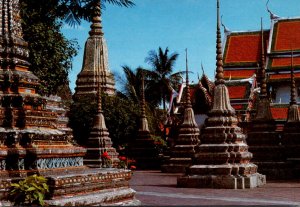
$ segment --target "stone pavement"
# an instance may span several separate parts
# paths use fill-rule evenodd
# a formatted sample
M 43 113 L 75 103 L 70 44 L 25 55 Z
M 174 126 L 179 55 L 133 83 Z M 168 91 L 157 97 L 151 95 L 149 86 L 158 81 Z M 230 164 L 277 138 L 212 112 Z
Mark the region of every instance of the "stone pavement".
M 289 206 L 300 206 L 300 180 L 288 181 L 267 181 L 267 184 L 259 188 L 241 190 L 221 189 L 207 189 L 185 188 L 177 188 L 176 185 L 177 177 L 182 174 L 174 174 L 162 173 L 159 171 L 135 171 L 130 183 L 132 188 L 137 191 L 136 198 L 142 202 L 142 205 L 150 205 L 154 206 L 165 205 L 178 205 L 176 206 L 191 205 L 197 206 L 204 205 L 226 205 L 230 206 L 235 205 L 255 205 L 264 206 L 268 205 Z

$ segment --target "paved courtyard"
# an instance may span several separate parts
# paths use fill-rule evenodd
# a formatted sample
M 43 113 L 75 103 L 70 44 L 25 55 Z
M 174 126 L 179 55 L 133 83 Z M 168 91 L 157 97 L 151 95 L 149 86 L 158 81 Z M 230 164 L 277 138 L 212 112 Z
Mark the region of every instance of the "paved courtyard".
M 185 205 L 226 205 L 230 206 L 235 205 L 259 205 L 264 206 L 268 205 L 289 206 L 300 206 L 300 180 L 290 181 L 267 181 L 266 185 L 259 188 L 242 190 L 206 189 L 184 188 L 176 188 L 176 178 L 182 174 L 174 174 L 162 173 L 159 171 L 135 171 L 131 181 L 131 187 L 137 191 L 136 197 L 142 202 L 142 205 L 151 205 L 155 206 L 162 205 L 176 205 L 180 206 Z

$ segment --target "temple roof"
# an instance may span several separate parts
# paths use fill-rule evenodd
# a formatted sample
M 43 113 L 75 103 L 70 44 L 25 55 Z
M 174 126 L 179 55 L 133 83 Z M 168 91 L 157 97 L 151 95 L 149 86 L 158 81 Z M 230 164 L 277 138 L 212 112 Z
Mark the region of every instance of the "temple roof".
M 281 73 L 283 74 L 270 74 L 269 77 L 268 81 L 271 82 L 287 81 L 290 81 L 291 77 L 290 73 L 283 73 L 285 74 Z M 300 79 L 300 73 L 295 73 L 295 79 L 298 80 Z
M 228 90 L 230 98 L 233 99 L 242 99 L 247 98 L 248 95 L 249 97 L 249 90 L 247 86 L 247 84 L 243 84 L 245 85 L 237 85 L 229 86 L 227 85 Z
M 279 19 L 275 21 L 274 22 L 273 27 L 271 31 L 271 42 L 269 50 L 270 53 L 280 53 L 288 51 L 288 52 L 292 49 L 295 51 L 300 51 L 300 37 L 299 39 L 300 31 L 300 18 L 294 18 L 292 19 Z
M 235 70 L 230 69 L 224 70 L 224 78 L 227 79 L 242 79 L 251 77 L 256 71 L 256 69 L 246 69 L 246 68 L 241 70 L 239 69 L 240 70 L 234 69 Z
M 269 58 L 268 64 L 268 68 L 270 68 L 272 70 L 286 70 L 290 71 L 291 58 L 289 57 L 271 57 L 273 58 Z M 296 69 L 300 68 L 300 56 L 292 58 L 294 59 L 294 69 Z M 290 52 L 289 50 L 288 52 Z
M 286 121 L 288 112 L 288 105 L 284 104 L 279 104 L 281 105 L 271 105 L 271 110 L 272 116 L 275 120 Z
M 232 32 L 226 36 L 224 54 L 224 68 L 226 71 L 226 67 L 238 67 L 245 66 L 256 67 L 258 62 L 260 61 L 261 53 L 261 31 L 253 31 L 249 32 Z M 268 43 L 269 31 L 265 31 L 264 34 L 265 46 L 266 50 Z

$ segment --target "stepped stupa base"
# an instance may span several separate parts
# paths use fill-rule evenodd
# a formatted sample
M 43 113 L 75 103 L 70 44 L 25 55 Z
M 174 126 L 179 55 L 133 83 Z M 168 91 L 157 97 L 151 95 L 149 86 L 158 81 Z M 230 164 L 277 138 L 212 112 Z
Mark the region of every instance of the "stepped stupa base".
M 228 189 L 239 189 L 252 188 L 259 187 L 266 184 L 266 176 L 258 173 L 255 173 L 243 176 L 239 175 L 231 175 L 232 166 L 228 165 L 220 165 L 216 166 L 212 165 L 194 165 L 188 169 L 189 172 L 184 176 L 177 178 L 177 187 L 194 188 L 205 188 Z M 206 173 L 209 171 L 210 173 Z
M 185 173 L 187 168 L 191 166 L 192 164 L 192 159 L 190 158 L 171 158 L 166 162 L 169 164 L 165 164 L 161 166 L 161 172 L 166 173 Z
M 129 181 L 131 178 L 131 171 L 129 170 L 110 168 L 93 168 L 81 167 L 79 168 L 45 170 L 39 173 L 47 178 L 50 192 L 45 201 L 46 205 L 53 206 L 84 206 L 89 205 L 93 206 L 104 205 L 140 205 L 140 201 L 135 198 L 135 191 L 129 187 Z M 5 186 L 1 189 L 1 201 L 5 202 L 9 189 L 10 183 L 19 178 L 11 179 L 0 180 L 0 186 Z

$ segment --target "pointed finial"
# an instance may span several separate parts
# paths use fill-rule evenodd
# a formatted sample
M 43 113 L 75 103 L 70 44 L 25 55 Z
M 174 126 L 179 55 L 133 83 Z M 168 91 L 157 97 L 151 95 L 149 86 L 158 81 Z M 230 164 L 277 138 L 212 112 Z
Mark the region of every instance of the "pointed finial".
M 264 35 L 263 28 L 262 17 L 261 19 L 261 64 L 260 62 L 261 70 L 260 74 L 261 84 L 260 82 L 261 91 L 260 95 L 265 97 L 267 96 L 267 92 L 266 77 L 265 62 L 264 45 Z
M 142 72 L 142 83 L 141 90 L 142 94 L 141 101 L 141 116 L 142 118 L 146 118 L 145 107 L 145 95 L 144 80 L 144 75 Z
M 270 17 L 271 20 L 278 19 L 281 17 L 271 12 L 268 6 L 269 0 L 268 0 L 266 4 L 267 9 L 268 13 L 269 11 Z
M 216 49 L 216 74 L 215 79 L 216 77 L 215 83 L 216 85 L 223 84 L 225 83 L 223 71 L 223 65 L 222 48 L 221 36 L 220 27 L 220 23 L 219 0 L 217 0 L 217 32 Z
M 202 75 L 206 74 L 205 73 L 204 68 L 202 62 L 201 63 Z
M 192 107 L 191 104 L 190 89 L 189 84 L 189 80 L 188 71 L 189 73 L 188 68 L 188 60 L 187 49 L 185 50 L 186 52 L 186 106 L 187 108 L 191 108 Z
M 100 0 L 98 0 L 94 8 L 93 16 L 92 19 L 92 23 L 90 27 L 91 28 L 90 33 L 89 31 L 90 36 L 97 35 L 103 35 L 102 27 L 101 14 L 101 7 Z
M 221 15 L 221 25 L 222 25 L 224 29 L 224 33 L 230 33 L 230 30 L 223 24 L 223 20 L 222 19 L 223 15 Z
M 293 50 L 291 50 L 291 89 L 290 93 L 291 91 L 290 105 L 292 105 L 297 104 L 296 99 L 296 93 L 295 78 L 293 64 Z

